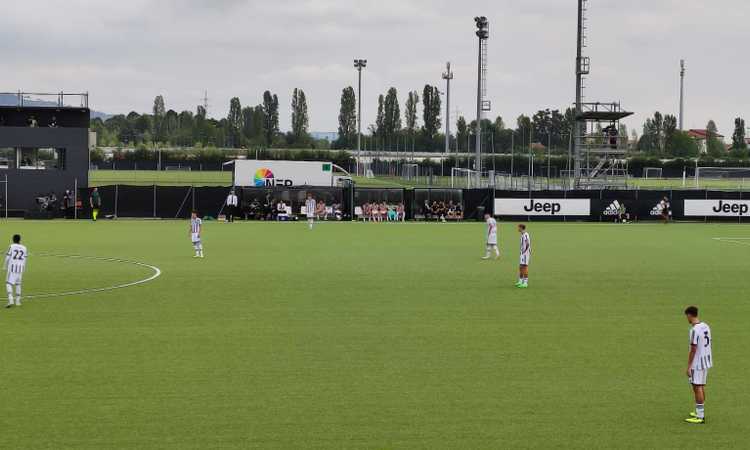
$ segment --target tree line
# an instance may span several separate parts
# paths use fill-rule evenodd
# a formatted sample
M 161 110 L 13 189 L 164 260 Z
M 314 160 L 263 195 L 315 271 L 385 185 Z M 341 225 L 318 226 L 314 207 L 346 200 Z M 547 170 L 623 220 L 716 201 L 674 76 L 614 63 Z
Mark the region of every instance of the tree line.
M 184 147 L 266 148 L 298 148 L 319 149 L 330 148 L 327 141 L 313 139 L 309 133 L 309 115 L 306 95 L 302 89 L 294 88 L 291 102 L 291 130 L 282 133 L 279 128 L 279 103 L 277 94 L 265 90 L 261 104 L 243 107 L 238 96 L 230 100 L 228 116 L 220 119 L 208 118 L 205 107 L 198 105 L 195 112 L 166 110 L 164 98 L 160 95 L 155 98 L 151 114 L 130 113 L 126 115 L 116 115 L 106 120 L 92 119 L 91 128 L 97 132 L 99 146 L 136 146 L 167 145 Z M 362 149 L 373 151 L 444 151 L 445 135 L 440 131 L 443 124 L 441 93 L 437 86 L 426 84 L 421 91 L 413 90 L 407 93 L 402 112 L 397 89 L 392 87 L 378 97 L 375 123 L 363 128 Z M 521 113 L 510 127 L 502 117 L 482 120 L 482 146 L 486 153 L 506 153 L 528 149 L 532 143 L 538 143 L 557 154 L 566 154 L 572 143 L 575 126 L 575 112 L 571 107 L 564 110 L 547 108 L 528 116 Z M 634 130 L 630 133 L 624 124 L 619 124 L 618 137 L 632 152 L 660 158 L 689 158 L 699 156 L 701 150 L 697 141 L 686 132 L 677 129 L 677 118 L 657 111 L 644 122 L 641 136 Z M 352 150 L 357 148 L 357 105 L 355 90 L 349 85 L 341 91 L 338 121 L 338 139 L 329 145 L 332 149 Z M 742 118 L 736 118 L 731 147 L 728 153 L 713 119 L 706 126 L 705 151 L 710 158 L 730 157 L 736 159 L 748 158 L 745 122 Z M 474 152 L 476 143 L 476 122 L 459 115 L 448 143 L 452 152 Z M 598 123 L 588 134 L 605 139 L 605 132 Z
M 97 132 L 97 145 L 102 146 L 136 146 L 168 145 L 182 147 L 268 148 L 272 147 L 295 148 L 327 148 L 327 143 L 314 140 L 309 133 L 309 119 L 306 95 L 302 89 L 295 88 L 292 93 L 291 110 L 291 130 L 282 134 L 279 128 L 279 105 L 278 96 L 268 91 L 263 92 L 263 100 L 261 104 L 243 107 L 238 97 L 234 97 L 230 100 L 229 111 L 226 118 L 218 119 L 208 117 L 204 106 L 198 105 L 195 112 L 185 110 L 179 113 L 172 109 L 167 110 L 163 96 L 159 95 L 155 97 L 151 114 L 140 114 L 133 111 L 126 115 L 116 115 L 104 120 L 98 118 L 91 120 L 91 129 Z
M 664 158 L 692 158 L 700 156 L 702 150 L 696 140 L 687 132 L 677 129 L 677 118 L 673 115 L 663 115 L 657 111 L 654 115 L 646 120 L 643 126 L 643 133 L 637 141 L 637 150 L 649 156 Z M 732 138 L 732 143 L 728 150 L 718 131 L 718 127 L 713 120 L 709 120 L 705 128 L 705 153 L 707 157 L 717 159 L 725 158 L 744 159 L 748 157 L 748 149 L 745 132 L 745 121 L 741 118 L 736 118 Z

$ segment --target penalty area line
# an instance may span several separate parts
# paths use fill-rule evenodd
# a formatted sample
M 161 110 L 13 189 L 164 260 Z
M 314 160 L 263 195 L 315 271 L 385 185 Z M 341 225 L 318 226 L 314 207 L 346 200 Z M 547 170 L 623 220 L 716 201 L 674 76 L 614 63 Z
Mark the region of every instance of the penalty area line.
M 136 261 L 107 257 L 90 256 L 80 255 L 68 255 L 41 253 L 31 256 L 95 260 L 109 262 L 134 265 L 147 268 L 151 270 L 152 274 L 148 277 L 134 281 L 112 286 L 84 289 L 55 293 L 32 294 L 23 296 L 27 299 L 37 299 L 79 295 L 111 291 L 126 288 L 150 282 L 159 277 L 162 273 L 160 269 L 156 266 Z

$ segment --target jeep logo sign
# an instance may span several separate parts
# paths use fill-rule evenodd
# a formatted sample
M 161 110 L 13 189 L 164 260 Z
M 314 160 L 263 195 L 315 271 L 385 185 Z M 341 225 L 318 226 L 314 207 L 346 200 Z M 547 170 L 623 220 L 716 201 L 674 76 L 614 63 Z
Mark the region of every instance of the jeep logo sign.
M 500 216 L 589 216 L 591 209 L 591 199 L 518 199 L 500 198 L 495 200 L 495 215 Z
M 684 208 L 685 212 L 685 216 L 729 217 L 742 217 L 750 215 L 750 200 L 732 200 L 721 199 L 717 200 L 685 200 Z

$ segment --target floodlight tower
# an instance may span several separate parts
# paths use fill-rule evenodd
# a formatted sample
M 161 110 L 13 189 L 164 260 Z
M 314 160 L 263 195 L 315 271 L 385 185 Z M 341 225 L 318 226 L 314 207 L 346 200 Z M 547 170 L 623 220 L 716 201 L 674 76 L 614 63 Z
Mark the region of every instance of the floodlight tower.
M 366 67 L 367 63 L 367 59 L 354 59 L 354 66 L 358 72 L 358 91 L 357 98 L 358 102 L 357 113 L 357 148 L 356 169 L 358 175 L 359 173 L 359 168 L 361 153 L 361 99 L 362 77 L 362 69 Z
M 479 40 L 478 59 L 478 80 L 477 103 L 476 136 L 476 155 L 477 187 L 481 186 L 481 174 L 482 170 L 481 159 L 481 128 L 482 112 L 490 110 L 490 102 L 486 98 L 487 57 L 487 41 L 489 37 L 489 21 L 485 16 L 475 17 L 475 24 L 477 28 L 476 34 Z
M 590 73 L 590 59 L 582 54 L 586 38 L 585 32 L 586 28 L 585 23 L 586 0 L 578 0 L 578 23 L 577 38 L 576 77 L 576 89 L 575 110 L 576 118 L 582 114 L 582 105 L 585 86 L 584 87 L 585 76 Z M 576 181 L 580 180 L 581 174 L 581 140 L 585 130 L 582 123 L 576 121 L 574 133 L 575 141 L 575 153 L 574 176 Z
M 442 77 L 446 82 L 446 107 L 445 130 L 445 151 L 446 157 L 449 153 L 450 137 L 450 83 L 454 76 L 451 70 L 451 63 L 447 61 L 446 66 L 446 72 L 442 73 Z
M 684 123 L 684 90 L 685 66 L 685 60 L 681 58 L 680 65 L 680 94 L 679 117 L 679 128 L 681 131 L 685 129 L 683 127 Z

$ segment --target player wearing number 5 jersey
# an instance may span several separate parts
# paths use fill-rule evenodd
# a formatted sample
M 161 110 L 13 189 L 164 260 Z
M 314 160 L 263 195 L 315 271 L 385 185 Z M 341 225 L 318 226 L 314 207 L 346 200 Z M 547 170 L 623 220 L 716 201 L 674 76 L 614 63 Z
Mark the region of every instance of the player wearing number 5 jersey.
M 7 269 L 6 286 L 8 297 L 8 302 L 6 308 L 21 305 L 21 291 L 22 279 L 25 268 L 28 252 L 25 246 L 21 244 L 21 236 L 17 234 L 12 237 L 13 242 L 7 251 L 3 266 L 4 269 Z M 13 290 L 15 286 L 15 299 Z
M 705 401 L 705 386 L 707 382 L 707 377 L 709 369 L 713 366 L 712 351 L 712 339 L 710 327 L 698 318 L 698 308 L 694 306 L 690 306 L 685 311 L 686 317 L 691 326 L 689 337 L 689 346 L 688 365 L 686 372 L 694 393 L 696 406 L 695 410 L 685 422 L 696 424 L 705 424 L 705 419 L 704 403 Z
M 520 241 L 520 251 L 519 274 L 519 279 L 516 285 L 519 288 L 528 288 L 528 267 L 530 262 L 531 250 L 531 246 L 529 233 L 526 231 L 526 227 L 523 223 L 518 225 L 518 230 L 521 236 Z

